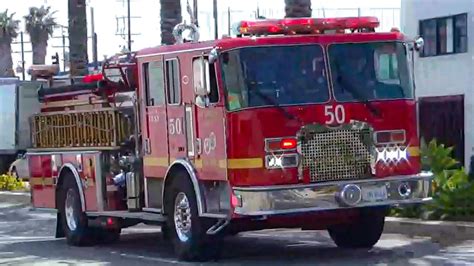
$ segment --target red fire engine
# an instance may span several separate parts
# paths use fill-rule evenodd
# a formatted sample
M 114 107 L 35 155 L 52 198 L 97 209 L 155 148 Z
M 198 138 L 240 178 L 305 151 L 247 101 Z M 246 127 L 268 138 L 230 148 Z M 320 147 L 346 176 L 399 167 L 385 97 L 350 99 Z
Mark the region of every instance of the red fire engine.
M 141 223 L 162 226 L 165 238 L 171 240 L 178 257 L 186 260 L 205 259 L 213 256 L 222 237 L 244 231 L 288 227 L 310 230 L 327 230 L 339 248 L 370 248 L 380 239 L 388 208 L 392 205 L 422 203 L 430 200 L 429 191 L 432 174 L 421 171 L 416 106 L 412 68 L 413 54 L 423 45 L 422 40 L 410 41 L 400 31 L 376 32 L 379 22 L 372 17 L 328 19 L 292 19 L 244 21 L 237 26 L 237 36 L 211 41 L 184 40 L 179 43 L 115 56 L 104 64 L 102 74 L 88 76 L 81 82 L 58 88 L 40 89 L 39 95 L 43 110 L 31 119 L 33 147 L 28 153 L 33 205 L 37 208 L 48 208 L 57 211 L 57 237 L 66 237 L 69 244 L 80 245 L 118 240 L 121 229 Z

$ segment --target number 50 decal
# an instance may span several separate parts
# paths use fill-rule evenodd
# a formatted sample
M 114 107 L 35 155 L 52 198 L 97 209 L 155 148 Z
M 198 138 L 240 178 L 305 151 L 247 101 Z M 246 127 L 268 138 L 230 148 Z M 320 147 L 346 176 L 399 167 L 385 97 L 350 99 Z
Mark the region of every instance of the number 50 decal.
M 341 105 L 336 105 L 335 107 L 333 106 L 325 106 L 325 110 L 326 124 L 332 124 L 336 122 L 336 123 L 340 124 L 344 123 L 345 119 L 345 111 L 343 106 Z
M 182 125 L 181 120 L 180 118 L 172 119 L 174 118 L 170 119 L 169 120 L 169 131 L 170 135 L 175 135 L 175 134 L 179 135 L 182 134 Z

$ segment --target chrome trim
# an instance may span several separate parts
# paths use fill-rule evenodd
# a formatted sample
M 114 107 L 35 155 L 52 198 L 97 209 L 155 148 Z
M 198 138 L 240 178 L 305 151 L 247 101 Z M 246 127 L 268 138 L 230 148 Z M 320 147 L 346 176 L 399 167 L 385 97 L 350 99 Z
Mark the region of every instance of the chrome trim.
M 269 142 L 276 141 L 280 141 L 284 139 L 295 139 L 293 140 L 297 141 L 297 138 L 294 136 L 290 137 L 286 137 L 276 138 L 266 138 L 265 141 L 265 152 L 269 153 L 272 152 L 284 152 L 289 151 L 287 152 L 295 151 L 297 150 L 296 146 L 294 149 L 284 149 L 270 150 L 268 146 L 269 144 Z
M 59 175 L 61 178 L 63 170 L 67 168 L 68 169 L 73 173 L 79 192 L 80 199 L 81 201 L 81 205 L 82 211 L 86 211 L 84 194 L 81 179 L 79 173 L 74 165 L 70 163 L 65 163 L 61 168 L 59 172 Z
M 142 208 L 142 211 L 146 212 L 155 213 L 161 214 L 163 212 L 159 209 L 153 208 Z
M 188 156 L 193 157 L 195 156 L 195 151 L 194 132 L 195 129 L 194 126 L 193 111 L 191 106 L 186 106 L 185 109 L 185 113 L 188 113 L 189 117 L 189 122 L 187 118 L 185 122 L 186 127 L 186 131 L 187 145 L 191 144 L 191 150 L 188 150 Z M 190 132 L 190 136 L 187 135 L 187 128 L 189 128 Z M 186 119 L 186 114 L 185 117 Z
M 202 198 L 203 196 L 200 189 L 199 182 L 197 177 L 197 173 L 193 165 L 186 159 L 178 159 L 171 164 L 167 170 L 163 184 L 164 186 L 166 183 L 166 181 L 169 176 L 169 173 L 172 168 L 176 165 L 180 165 L 184 167 L 188 173 L 193 185 L 196 197 L 197 204 L 199 216 L 200 216 L 204 213 L 205 207 Z M 162 198 L 162 203 L 166 202 L 164 201 L 165 189 L 163 189 Z M 165 204 L 164 203 L 163 205 L 163 214 L 164 212 L 164 208 Z
M 289 153 L 291 154 L 273 155 L 269 155 L 265 156 L 265 167 L 270 170 L 293 168 L 299 167 L 298 166 L 300 162 L 300 156 L 296 153 Z M 286 165 L 279 167 L 277 166 L 273 167 L 269 166 L 269 161 L 275 157 L 279 158 L 290 157 L 297 159 L 296 160 L 295 164 L 291 165 Z
M 380 145 L 395 144 L 402 144 L 406 143 L 406 130 L 404 129 L 396 129 L 392 130 L 386 130 L 374 131 L 373 137 L 375 138 L 373 140 L 376 145 Z M 377 135 L 381 133 L 386 133 L 389 132 L 403 132 L 404 137 L 403 141 L 399 141 L 393 142 L 392 141 L 386 142 L 378 142 L 377 139 Z
M 102 169 L 102 160 L 101 154 L 97 154 L 94 156 L 95 162 L 95 166 L 94 164 L 95 172 L 95 184 L 96 188 L 97 206 L 97 210 L 99 211 L 103 211 L 105 210 L 104 191 L 104 181 L 105 177 L 103 176 Z
M 149 206 L 148 191 L 149 193 L 148 188 L 147 182 L 148 184 L 148 178 L 144 177 L 144 195 L 145 205 L 143 205 L 147 207 L 141 209 L 145 211 L 145 209 Z
M 349 180 L 302 185 L 298 185 L 265 187 L 233 187 L 233 194 L 242 198 L 242 206 L 234 208 L 234 213 L 238 215 L 249 216 L 255 216 L 285 214 L 332 210 L 373 206 L 382 206 L 404 204 L 420 203 L 431 201 L 429 194 L 431 187 L 431 181 L 434 176 L 430 173 L 423 173 L 415 175 L 399 176 L 390 178 L 386 178 L 359 180 Z M 374 186 L 386 188 L 388 198 L 380 201 L 370 201 L 363 199 L 357 204 L 350 206 L 344 205 L 340 198 L 342 189 L 348 185 L 356 186 L 359 188 L 365 188 Z M 406 182 L 411 184 L 412 192 L 407 199 L 398 194 L 398 186 Z
M 157 56 L 164 55 L 178 55 L 183 54 L 189 52 L 199 51 L 204 50 L 209 50 L 213 48 L 213 46 L 207 46 L 209 47 L 195 48 L 196 49 L 179 50 L 173 51 L 161 52 L 150 54 L 137 55 L 136 58 L 139 59 L 144 58 Z

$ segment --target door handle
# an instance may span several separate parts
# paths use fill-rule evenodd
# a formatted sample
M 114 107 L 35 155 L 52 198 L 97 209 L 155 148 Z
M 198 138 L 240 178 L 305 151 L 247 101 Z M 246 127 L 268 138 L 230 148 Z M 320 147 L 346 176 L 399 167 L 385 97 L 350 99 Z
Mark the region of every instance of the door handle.
M 145 139 L 145 145 L 144 149 L 145 147 L 145 152 L 146 154 L 150 154 L 151 152 L 150 141 L 147 137 L 147 139 Z
M 197 138 L 196 141 L 196 151 L 197 155 L 201 155 L 202 151 L 202 142 L 200 138 Z

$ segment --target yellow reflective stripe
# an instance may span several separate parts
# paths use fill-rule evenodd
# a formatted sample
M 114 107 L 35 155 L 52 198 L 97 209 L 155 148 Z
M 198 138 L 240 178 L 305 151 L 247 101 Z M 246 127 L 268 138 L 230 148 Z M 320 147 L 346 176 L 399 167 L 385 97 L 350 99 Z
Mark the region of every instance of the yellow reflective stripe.
M 263 168 L 264 164 L 263 159 L 259 158 L 249 158 L 245 159 L 228 159 L 227 161 L 227 165 L 228 169 L 250 169 Z
M 408 147 L 408 152 L 409 156 L 415 157 L 419 157 L 420 155 L 420 148 L 418 147 Z
M 49 185 L 54 185 L 54 179 L 51 177 L 34 177 L 29 179 L 29 184 L 32 185 L 46 185 L 51 186 Z
M 226 159 L 220 160 L 211 159 L 205 160 L 207 159 L 195 159 L 194 164 L 195 168 L 199 169 L 203 168 L 204 164 L 211 166 L 218 167 L 222 169 L 250 169 L 263 168 L 264 164 L 263 159 L 259 158 L 247 158 L 243 159 L 232 159 L 224 160 Z M 165 157 L 144 157 L 144 166 L 150 166 L 167 167 L 169 166 L 168 159 Z M 176 159 L 171 158 L 171 163 Z
M 167 167 L 169 166 L 169 162 L 167 157 L 145 157 L 144 160 L 144 165 L 146 166 L 163 167 Z
M 199 169 L 203 168 L 203 160 L 201 159 L 196 159 L 195 162 L 195 166 L 198 170 Z

